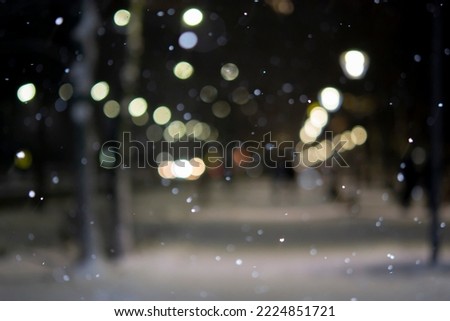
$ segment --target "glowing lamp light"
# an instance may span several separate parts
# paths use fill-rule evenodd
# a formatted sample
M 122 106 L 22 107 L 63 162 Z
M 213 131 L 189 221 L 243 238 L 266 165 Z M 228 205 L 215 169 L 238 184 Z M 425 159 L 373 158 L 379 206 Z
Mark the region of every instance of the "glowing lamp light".
M 175 177 L 172 172 L 173 161 L 163 161 L 165 162 L 161 162 L 158 167 L 158 173 L 162 178 L 167 179 L 174 179 Z
M 14 161 L 14 165 L 18 168 L 24 170 L 26 170 L 30 168 L 32 164 L 32 155 L 30 151 L 25 149 L 21 150 L 20 150 L 16 153 Z
M 96 101 L 100 101 L 104 99 L 109 93 L 109 86 L 107 82 L 103 81 L 96 83 L 91 89 L 91 97 Z
M 69 101 L 73 94 L 73 87 L 70 83 L 66 83 L 61 85 L 58 91 L 59 95 L 60 98 L 64 101 Z
M 212 106 L 212 111 L 214 115 L 215 116 L 219 118 L 223 118 L 227 117 L 230 113 L 231 111 L 231 107 L 228 102 L 224 101 L 216 101 Z
M 355 145 L 356 146 L 352 139 L 352 136 L 350 131 L 346 131 L 341 135 L 340 140 L 340 141 L 342 145 L 342 149 L 348 151 L 354 149 Z
M 135 124 L 137 126 L 142 126 L 146 125 L 149 119 L 149 116 L 147 112 L 145 112 L 145 113 L 137 117 L 132 117 L 131 119 L 134 125 Z
M 316 137 L 310 136 L 307 132 L 304 127 L 302 127 L 299 133 L 299 137 L 301 141 L 305 144 L 308 144 L 313 143 L 316 139 Z
M 145 99 L 141 97 L 139 97 L 134 99 L 129 103 L 128 110 L 129 112 L 132 117 L 139 117 L 145 114 L 147 110 L 148 105 Z
M 183 80 L 190 78 L 194 72 L 194 68 L 193 67 L 190 63 L 182 61 L 183 62 L 180 62 L 174 67 L 173 72 L 176 77 Z
M 204 162 L 201 158 L 195 157 L 189 161 L 192 167 L 192 172 L 191 177 L 189 177 L 190 180 L 194 180 L 199 178 L 205 171 L 206 170 L 206 166 Z
M 305 131 L 308 136 L 316 138 L 321 134 L 322 130 L 322 128 L 320 127 L 316 127 L 311 121 L 311 119 L 307 119 L 303 127 Z
M 192 175 L 193 171 L 193 167 L 191 163 L 187 160 L 183 159 L 179 159 L 179 160 L 172 162 L 171 170 L 173 175 L 177 178 L 186 179 L 190 177 Z
M 113 17 L 114 23 L 118 26 L 124 26 L 128 25 L 129 21 L 130 21 L 131 15 L 129 11 L 124 9 L 120 9 L 122 10 L 118 10 L 114 15 L 114 19 Z
M 356 145 L 361 145 L 365 143 L 367 139 L 368 135 L 367 132 L 364 127 L 360 126 L 355 126 L 351 131 L 351 133 L 350 137 L 352 142 Z
M 111 118 L 116 118 L 120 113 L 120 104 L 116 101 L 114 100 L 110 100 L 106 102 L 103 107 L 103 111 L 106 117 Z
M 222 66 L 221 71 L 220 71 L 223 78 L 228 81 L 231 81 L 237 78 L 239 74 L 239 69 L 235 64 L 231 63 L 226 63 L 226 64 Z
M 327 124 L 328 120 L 328 114 L 326 110 L 322 107 L 318 106 L 313 108 L 310 112 L 310 120 L 311 122 L 315 127 L 322 128 Z
M 176 120 L 172 122 L 164 129 L 163 136 L 165 140 L 171 142 L 179 140 L 186 135 L 186 126 L 183 122 Z
M 36 89 L 33 83 L 29 83 L 22 85 L 17 91 L 17 96 L 20 101 L 24 103 L 26 103 L 30 101 L 34 98 L 36 93 Z
M 190 8 L 192 9 L 189 9 L 183 14 L 182 19 L 185 24 L 189 26 L 196 26 L 200 24 L 202 22 L 203 18 L 203 14 L 199 9 L 195 8 Z
M 362 51 L 356 50 L 350 50 L 341 54 L 340 59 L 340 64 L 343 71 L 346 77 L 350 79 L 362 79 L 365 75 L 367 71 L 369 64 L 369 58 L 367 54 Z
M 342 95 L 338 89 L 331 87 L 326 87 L 320 91 L 318 98 L 321 105 L 322 106 L 329 112 L 334 112 L 338 110 L 341 106 L 343 100 Z
M 156 108 L 153 114 L 153 119 L 156 124 L 160 125 L 164 125 L 168 123 L 170 121 L 171 117 L 171 112 L 169 108 L 165 106 L 161 106 L 157 108 Z

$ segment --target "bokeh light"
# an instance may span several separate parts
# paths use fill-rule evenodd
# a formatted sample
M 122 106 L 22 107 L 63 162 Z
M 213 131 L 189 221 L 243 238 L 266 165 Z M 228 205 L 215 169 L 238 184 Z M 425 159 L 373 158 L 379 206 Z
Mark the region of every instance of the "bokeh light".
M 342 149 L 348 151 L 354 149 L 355 145 L 355 144 L 352 140 L 352 135 L 351 131 L 344 131 L 340 136 L 340 141 L 342 145 Z
M 64 101 L 68 101 L 73 95 L 73 86 L 69 83 L 65 83 L 61 85 L 58 91 L 59 97 Z
M 128 108 L 129 114 L 133 117 L 137 117 L 141 116 L 145 113 L 146 113 L 148 105 L 145 99 L 141 97 L 137 97 L 130 102 Z
M 199 178 L 200 178 L 201 175 L 203 175 L 206 169 L 206 166 L 204 162 L 201 158 L 195 157 L 188 162 L 191 164 L 192 168 L 191 177 L 190 175 L 189 180 L 195 180 Z
M 194 72 L 194 68 L 193 67 L 190 63 L 183 61 L 175 65 L 173 72 L 176 77 L 183 80 L 190 78 Z
M 181 34 L 178 40 L 179 46 L 185 49 L 190 49 L 194 48 L 197 44 L 198 43 L 198 39 L 197 35 L 193 32 L 192 31 L 188 31 Z
M 211 129 L 209 125 L 203 122 L 199 122 L 194 126 L 193 133 L 195 138 L 201 140 L 206 140 L 210 137 L 211 131 Z
M 321 134 L 323 128 L 315 126 L 311 121 L 311 119 L 307 119 L 305 122 L 304 127 L 305 131 L 308 136 L 316 138 Z
M 227 63 L 221 67 L 221 71 L 220 71 L 222 76 L 225 80 L 230 81 L 234 80 L 238 77 L 239 73 L 239 69 L 235 64 L 231 63 Z
M 342 102 L 342 95 L 338 89 L 331 87 L 326 87 L 320 91 L 318 98 L 320 103 L 326 110 L 330 112 L 334 112 L 338 110 L 341 106 Z
M 199 9 L 195 8 L 191 8 L 184 12 L 182 19 L 185 24 L 189 26 L 195 26 L 201 23 L 203 19 L 203 14 Z
M 127 10 L 123 9 L 119 9 L 114 15 L 114 19 L 113 17 L 114 23 L 118 26 L 124 26 L 128 25 L 129 22 L 131 17 L 131 13 Z
M 32 83 L 28 83 L 19 87 L 19 88 L 17 91 L 17 97 L 21 102 L 26 103 L 30 101 L 35 97 L 36 91 L 35 85 Z
M 327 124 L 328 120 L 328 114 L 326 110 L 322 107 L 318 106 L 319 107 L 314 107 L 310 112 L 310 119 L 312 124 L 316 127 L 321 128 L 325 126 Z
M 150 142 L 151 141 L 158 141 L 162 139 L 163 135 L 163 130 L 159 125 L 153 124 L 149 126 L 146 131 L 146 135 Z
M 355 126 L 351 131 L 351 133 L 350 137 L 352 142 L 356 145 L 361 145 L 365 143 L 367 139 L 368 135 L 367 132 L 364 127 L 357 125 L 359 126 Z
M 350 50 L 341 54 L 340 59 L 340 64 L 343 71 L 347 78 L 352 79 L 360 79 L 364 77 L 367 71 L 369 63 L 369 58 L 367 54 L 361 51 L 357 50 Z
M 249 102 L 250 98 L 251 98 L 250 94 L 247 89 L 247 88 L 241 86 L 241 87 L 236 88 L 232 93 L 231 96 L 233 102 L 239 105 L 243 105 Z
M 213 86 L 209 85 L 203 86 L 200 92 L 200 98 L 203 102 L 207 103 L 211 103 L 212 102 L 216 99 L 218 94 L 218 90 Z
M 24 149 L 17 151 L 15 155 L 14 162 L 15 167 L 22 170 L 26 170 L 30 168 L 32 164 L 32 155 L 30 151 L 25 149 Z
M 106 102 L 103 107 L 103 111 L 106 117 L 111 118 L 116 118 L 120 113 L 120 104 L 116 101 L 114 100 L 110 100 Z
M 309 144 L 315 141 L 316 139 L 316 137 L 312 136 L 309 135 L 306 131 L 304 127 L 302 127 L 299 133 L 299 137 L 301 141 L 305 144 Z
M 161 163 L 160 163 L 158 167 L 158 173 L 162 178 L 167 179 L 174 179 L 175 177 L 176 176 L 172 173 L 172 169 L 173 161 L 165 161 Z
M 163 136 L 166 141 L 175 141 L 180 139 L 186 135 L 186 127 L 184 123 L 180 121 L 177 120 L 172 122 L 165 129 L 163 133 Z
M 193 171 L 193 167 L 189 161 L 185 159 L 180 159 L 173 162 L 172 161 L 171 170 L 173 175 L 177 178 L 186 179 L 190 177 L 192 175 Z
M 223 118 L 227 117 L 230 113 L 231 111 L 231 107 L 229 103 L 225 101 L 216 101 L 212 106 L 212 111 L 214 115 L 215 116 L 219 118 Z
M 109 93 L 109 86 L 107 82 L 103 81 L 96 83 L 91 89 L 91 97 L 96 101 L 100 101 L 107 97 L 107 96 Z
M 156 124 L 160 125 L 164 125 L 168 123 L 171 119 L 172 114 L 169 108 L 165 106 L 161 106 L 157 108 L 156 108 L 153 114 L 153 119 Z
M 141 115 L 136 117 L 133 116 L 132 118 L 132 122 L 137 126 L 145 126 L 148 122 L 150 117 L 149 116 L 147 112 L 146 112 Z

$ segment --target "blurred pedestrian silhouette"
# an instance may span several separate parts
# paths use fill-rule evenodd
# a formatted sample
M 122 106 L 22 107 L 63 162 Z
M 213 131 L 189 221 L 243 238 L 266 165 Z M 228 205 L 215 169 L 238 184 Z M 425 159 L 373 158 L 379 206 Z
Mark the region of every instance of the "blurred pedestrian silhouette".
M 272 177 L 272 201 L 276 203 L 289 204 L 295 203 L 297 196 L 296 194 L 298 190 L 296 180 L 296 172 L 294 168 L 294 152 L 290 149 L 287 148 L 283 150 L 272 149 L 276 154 L 272 153 L 273 158 L 271 158 L 274 162 Z

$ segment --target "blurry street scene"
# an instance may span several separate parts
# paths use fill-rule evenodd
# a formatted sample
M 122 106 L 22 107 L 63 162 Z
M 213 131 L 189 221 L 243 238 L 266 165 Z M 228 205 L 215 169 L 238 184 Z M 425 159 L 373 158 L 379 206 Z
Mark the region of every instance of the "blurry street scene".
M 450 183 L 447 97 L 450 45 L 447 33 L 448 1 L 312 1 L 278 0 L 212 1 L 200 0 L 58 1 L 0 0 L 0 153 L 0 300 L 450 300 Z

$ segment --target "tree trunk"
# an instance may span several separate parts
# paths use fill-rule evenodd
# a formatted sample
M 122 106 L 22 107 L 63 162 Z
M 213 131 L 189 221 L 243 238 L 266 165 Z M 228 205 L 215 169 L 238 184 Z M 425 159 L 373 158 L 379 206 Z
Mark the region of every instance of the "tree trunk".
M 82 4 L 82 15 L 79 23 L 73 32 L 73 39 L 80 45 L 80 52 L 72 66 L 70 75 L 74 90 L 73 102 L 70 113 L 74 128 L 74 182 L 76 205 L 76 211 L 77 235 L 80 248 L 80 263 L 88 263 L 97 258 L 98 242 L 96 227 L 97 222 L 94 216 L 93 202 L 95 189 L 95 160 L 92 146 L 95 139 L 95 134 L 92 120 L 93 109 L 89 95 L 93 80 L 97 58 L 96 32 L 99 20 L 94 1 L 84 0 Z
M 131 131 L 130 115 L 128 113 L 128 105 L 136 93 L 135 89 L 138 85 L 140 74 L 140 60 L 143 50 L 142 25 L 144 1 L 140 0 L 132 0 L 130 4 L 130 11 L 131 17 L 130 22 L 127 28 L 127 58 L 121 76 L 122 85 L 124 92 L 124 98 L 121 104 L 121 114 L 119 118 L 119 122 L 116 139 L 122 141 L 123 133 Z M 112 172 L 113 184 L 113 204 L 111 221 L 112 223 L 112 232 L 110 254 L 115 257 L 123 256 L 133 245 L 132 222 L 132 195 L 131 168 L 126 168 L 121 164 Z M 126 145 L 122 142 L 121 147 L 122 160 L 128 160 L 130 155 Z M 134 165 L 130 163 L 130 167 Z
M 432 14 L 431 56 L 430 58 L 431 66 L 430 74 L 431 78 L 431 99 L 430 116 L 428 123 L 430 130 L 430 157 L 429 164 L 430 168 L 429 207 L 431 219 L 430 230 L 430 236 L 432 253 L 431 254 L 431 264 L 437 264 L 440 245 L 440 234 L 439 211 L 441 196 L 442 159 L 443 137 L 443 129 L 442 125 L 443 109 L 442 72 L 443 68 L 442 23 L 442 10 L 440 5 L 440 1 L 434 1 L 434 8 Z

